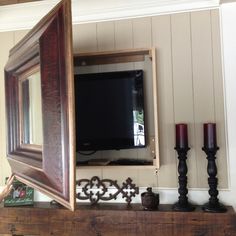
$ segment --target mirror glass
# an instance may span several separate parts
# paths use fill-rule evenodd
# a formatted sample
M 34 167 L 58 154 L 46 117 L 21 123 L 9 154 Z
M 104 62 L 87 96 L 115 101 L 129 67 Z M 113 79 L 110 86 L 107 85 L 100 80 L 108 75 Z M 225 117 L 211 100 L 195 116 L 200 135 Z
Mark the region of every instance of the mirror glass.
M 41 80 L 40 71 L 38 67 L 29 73 L 22 75 L 20 79 L 20 96 L 21 112 L 20 116 L 21 122 L 21 144 L 29 144 L 38 146 L 42 146 L 43 142 L 42 114 L 42 103 L 41 84 Z

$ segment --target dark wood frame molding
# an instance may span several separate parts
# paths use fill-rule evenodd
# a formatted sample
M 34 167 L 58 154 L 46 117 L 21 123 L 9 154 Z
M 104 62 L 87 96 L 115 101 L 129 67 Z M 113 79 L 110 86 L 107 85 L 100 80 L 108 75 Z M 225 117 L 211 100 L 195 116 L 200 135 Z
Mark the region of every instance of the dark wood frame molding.
M 9 59 L 6 65 L 5 70 L 6 103 L 7 113 L 8 143 L 7 152 L 8 160 L 14 173 L 19 180 L 37 189 L 51 197 L 63 205 L 73 210 L 75 205 L 75 179 L 74 114 L 73 64 L 72 47 L 71 12 L 71 4 L 70 0 L 63 0 L 30 31 L 10 52 Z M 20 119 L 19 84 L 19 80 L 22 74 L 30 71 L 36 66 L 40 66 L 42 97 L 43 129 L 43 144 L 42 151 L 32 147 L 30 148 L 21 145 Z

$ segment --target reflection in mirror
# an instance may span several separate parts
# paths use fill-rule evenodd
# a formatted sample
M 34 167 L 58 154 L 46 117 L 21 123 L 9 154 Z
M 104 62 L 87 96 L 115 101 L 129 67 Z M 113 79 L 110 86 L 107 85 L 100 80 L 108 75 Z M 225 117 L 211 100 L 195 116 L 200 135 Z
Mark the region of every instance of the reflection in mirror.
M 24 144 L 29 144 L 39 146 L 43 145 L 42 112 L 42 105 L 41 84 L 41 80 L 39 67 L 38 67 L 28 73 L 26 73 L 20 77 L 20 96 L 21 110 L 20 114 L 21 124 L 21 142 L 24 146 Z
M 133 112 L 133 116 L 134 136 L 134 146 L 145 146 L 145 138 L 144 121 L 144 111 L 143 109 L 139 111 L 138 110 L 134 110 Z

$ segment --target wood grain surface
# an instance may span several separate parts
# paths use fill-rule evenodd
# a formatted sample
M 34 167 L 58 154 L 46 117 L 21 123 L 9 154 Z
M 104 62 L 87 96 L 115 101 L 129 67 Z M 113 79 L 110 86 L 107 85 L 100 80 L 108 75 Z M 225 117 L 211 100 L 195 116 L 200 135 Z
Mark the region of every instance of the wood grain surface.
M 8 126 L 8 145 L 7 156 L 13 172 L 19 180 L 32 187 L 48 195 L 70 209 L 74 210 L 75 194 L 75 184 L 74 177 L 75 169 L 73 143 L 74 143 L 73 127 L 73 115 L 69 114 L 74 106 L 72 92 L 73 87 L 71 84 L 74 78 L 71 72 L 73 67 L 73 62 L 72 57 L 67 56 L 72 52 L 71 31 L 71 9 L 70 0 L 63 0 L 31 30 L 15 47 L 10 50 L 10 56 L 5 68 L 6 99 L 6 103 Z M 42 98 L 43 124 L 43 146 L 41 151 L 21 147 L 20 130 L 19 104 L 18 85 L 21 75 L 27 71 L 31 71 L 36 64 L 40 66 Z
M 8 208 L 0 207 L 0 234 L 21 235 L 41 235 L 46 236 L 50 235 L 65 236 L 121 236 L 154 236 L 158 235 L 163 236 L 236 236 L 236 215 L 232 208 L 228 206 L 228 213 L 214 214 L 202 212 L 200 207 L 197 207 L 196 211 L 190 213 L 172 212 L 170 205 L 160 205 L 159 211 L 144 211 L 141 205 L 133 205 L 127 209 L 127 204 L 109 204 L 97 206 L 83 205 L 78 205 L 75 212 L 69 211 L 61 207 L 52 207 L 47 203 L 36 203 L 34 207 L 30 207 Z

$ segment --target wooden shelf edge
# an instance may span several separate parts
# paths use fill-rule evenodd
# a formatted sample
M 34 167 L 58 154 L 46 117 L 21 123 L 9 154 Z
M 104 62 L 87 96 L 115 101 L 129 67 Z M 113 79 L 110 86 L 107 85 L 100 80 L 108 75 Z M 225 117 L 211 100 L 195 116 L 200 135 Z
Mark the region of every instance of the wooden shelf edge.
M 145 60 L 145 56 L 148 55 L 151 59 L 152 55 L 152 48 L 139 48 L 141 49 L 136 49 L 118 50 L 110 51 L 94 52 L 82 53 L 74 54 L 74 65 L 77 66 L 88 66 L 95 65 L 108 64 L 123 63 L 134 62 L 143 61 Z
M 214 218 L 214 215 L 235 215 L 236 218 L 236 213 L 232 206 L 227 206 L 227 212 L 223 213 L 211 213 L 203 212 L 201 209 L 201 205 L 196 205 L 196 210 L 195 210 L 191 212 L 176 212 L 172 210 L 172 205 L 170 204 L 160 204 L 158 209 L 154 211 L 145 211 L 140 203 L 133 203 L 129 206 L 125 203 L 102 203 L 95 205 L 91 205 L 90 203 L 78 202 L 76 204 L 76 209 L 77 211 L 84 210 L 109 211 L 128 211 L 133 212 L 131 211 L 138 212 L 136 211 L 143 212 L 148 212 L 149 214 L 154 213 L 169 213 L 180 214 L 180 215 L 184 214 L 189 215 L 197 214 L 212 215 Z M 44 209 L 55 210 L 53 209 L 64 210 L 70 212 L 69 210 L 60 205 L 51 205 L 50 202 L 35 202 L 33 206 L 20 206 L 16 208 L 14 207 L 4 207 L 2 202 L 0 205 L 0 210 L 6 209 L 10 211 L 14 211 L 16 209 L 20 210 L 21 209 L 33 209 L 35 210 L 40 209 Z

